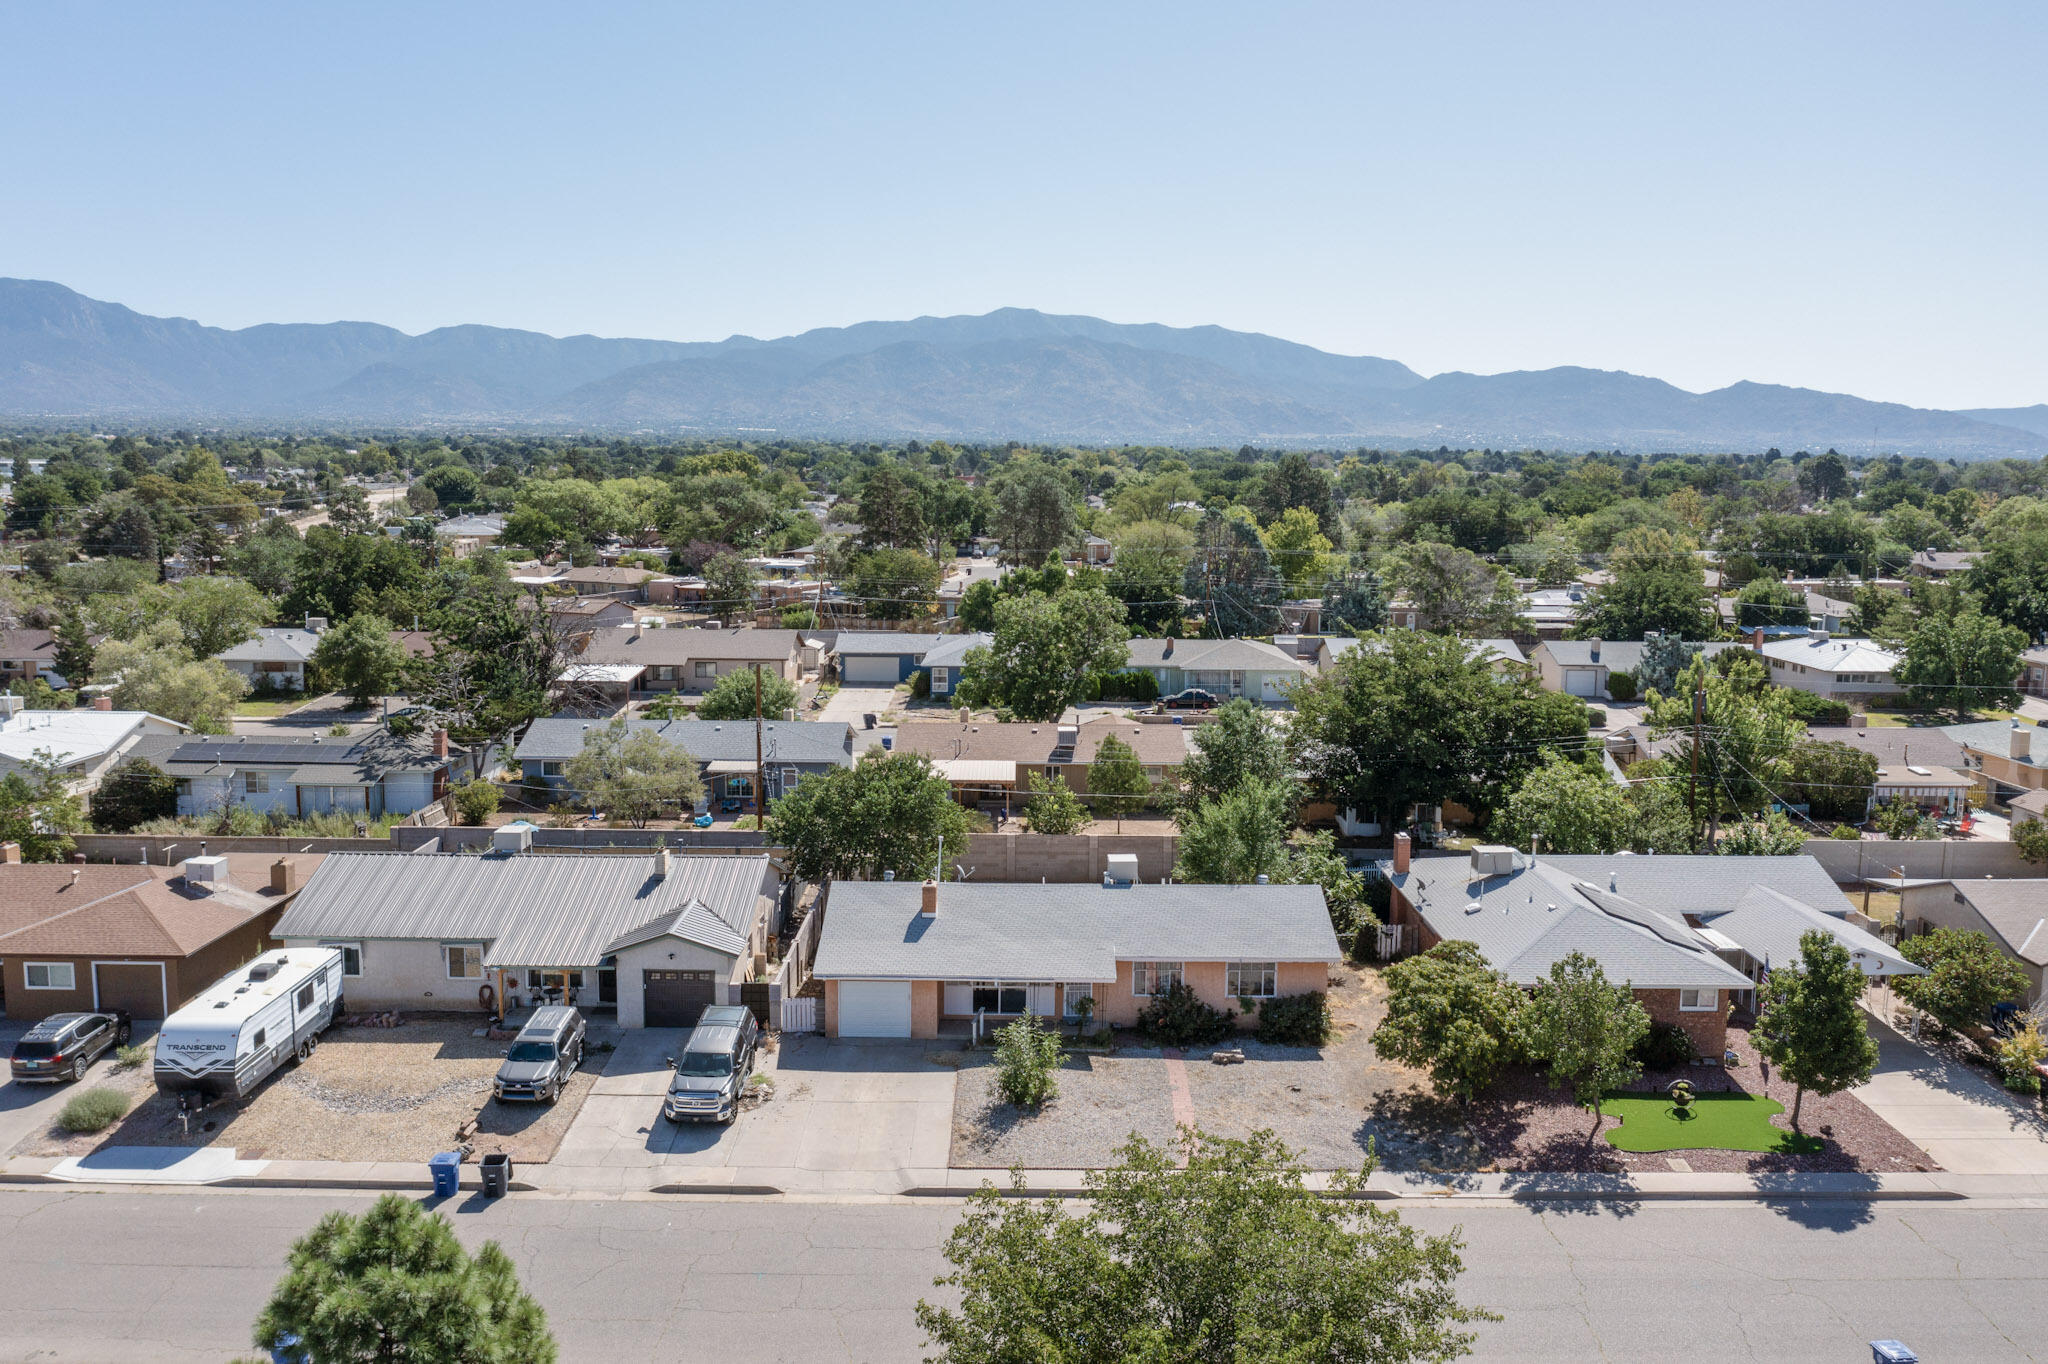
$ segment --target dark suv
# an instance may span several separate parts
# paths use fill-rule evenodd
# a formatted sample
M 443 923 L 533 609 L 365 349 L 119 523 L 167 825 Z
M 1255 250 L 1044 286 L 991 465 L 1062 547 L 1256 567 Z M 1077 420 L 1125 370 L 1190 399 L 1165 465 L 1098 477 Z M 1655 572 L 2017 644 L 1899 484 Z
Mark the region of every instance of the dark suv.
M 89 1013 L 63 1013 L 50 1016 L 35 1024 L 17 1043 L 11 1059 L 12 1076 L 18 1081 L 51 1082 L 80 1079 L 94 1060 L 115 1046 L 127 1044 L 133 1032 L 129 1015 L 123 1010 L 105 1010 Z
M 760 1032 L 752 1011 L 742 1006 L 713 1006 L 704 1010 L 678 1057 L 672 1058 L 675 1070 L 662 1110 L 669 1122 L 700 1121 L 732 1122 L 737 1117 L 739 1096 L 751 1074 Z
M 560 1004 L 537 1008 L 509 1047 L 494 1082 L 494 1095 L 499 1101 L 536 1100 L 551 1104 L 556 1101 L 581 1061 L 585 1040 L 585 1023 L 578 1009 Z

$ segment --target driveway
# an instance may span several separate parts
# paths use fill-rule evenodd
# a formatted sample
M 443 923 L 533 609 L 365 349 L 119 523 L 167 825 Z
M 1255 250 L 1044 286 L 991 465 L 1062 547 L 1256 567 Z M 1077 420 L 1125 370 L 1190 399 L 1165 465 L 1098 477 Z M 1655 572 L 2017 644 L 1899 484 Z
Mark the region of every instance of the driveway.
M 2048 1174 L 2048 1129 L 2037 1099 L 2012 1094 L 1965 1065 L 1917 1045 L 1880 1020 L 1871 1017 L 1868 1024 L 1881 1052 L 1874 1078 L 1853 1092 L 1864 1104 L 1949 1171 L 1968 1174 Z
M 812 718 L 820 722 L 849 724 L 858 732 L 862 731 L 864 713 L 872 713 L 878 716 L 888 711 L 894 703 L 896 694 L 893 687 L 843 687 L 829 698 L 822 709 Z
M 0 1158 L 26 1138 L 47 1132 L 66 1103 L 76 1093 L 108 1077 L 115 1057 L 111 1049 L 93 1064 L 82 1081 L 75 1083 L 16 1083 L 8 1071 L 0 1071 L 0 1151 Z M 34 1025 L 28 1021 L 0 1020 L 0 1054 L 11 1056 L 15 1043 Z M 153 1034 L 156 1024 L 136 1024 L 134 1042 L 141 1043 Z
M 770 1185 L 792 1192 L 896 1192 L 910 1183 L 905 1171 L 940 1172 L 948 1163 L 955 1071 L 927 1059 L 937 1044 L 830 1040 L 808 1035 L 785 1038 L 777 1052 L 761 1051 L 755 1067 L 774 1076 L 774 1098 L 728 1125 L 671 1125 L 659 1113 L 670 1073 L 668 1061 L 687 1034 L 679 1029 L 629 1030 L 549 1165 L 549 1182 L 584 1187 L 645 1187 L 665 1180 Z

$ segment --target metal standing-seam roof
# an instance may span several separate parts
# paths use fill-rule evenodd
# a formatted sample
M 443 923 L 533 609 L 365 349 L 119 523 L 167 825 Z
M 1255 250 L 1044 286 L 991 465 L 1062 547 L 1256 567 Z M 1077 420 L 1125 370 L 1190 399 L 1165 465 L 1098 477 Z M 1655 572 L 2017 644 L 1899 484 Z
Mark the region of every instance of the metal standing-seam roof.
M 1117 960 L 1222 961 L 1337 961 L 1341 956 L 1321 889 L 1312 885 L 1138 885 L 1108 889 L 1086 884 L 949 883 L 940 887 L 937 915 L 922 916 L 919 882 L 839 882 L 832 887 L 813 971 L 820 978 L 991 978 L 1093 981 L 1115 980 Z
M 333 853 L 327 857 L 274 930 L 275 937 L 296 939 L 468 941 L 485 942 L 487 966 L 594 967 L 619 937 L 698 901 L 734 935 L 746 937 L 774 890 L 774 874 L 766 856 L 669 856 L 667 874 L 660 874 L 661 855 L 527 853 L 509 854 Z

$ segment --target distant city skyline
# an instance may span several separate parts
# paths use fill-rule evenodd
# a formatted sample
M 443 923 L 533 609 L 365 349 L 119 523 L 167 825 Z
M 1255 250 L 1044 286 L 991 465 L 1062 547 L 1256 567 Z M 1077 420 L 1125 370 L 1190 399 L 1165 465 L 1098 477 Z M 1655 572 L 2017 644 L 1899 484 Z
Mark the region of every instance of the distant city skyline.
M 323 11 L 217 4 L 144 11 L 17 7 L 0 12 L 0 40 L 15 58 L 0 100 L 11 214 L 0 220 L 0 274 L 55 280 L 95 297 L 222 327 L 353 319 L 419 331 L 470 322 L 571 334 L 705 340 L 1012 306 L 1178 326 L 1211 324 L 1400 361 L 1425 374 L 1578 365 L 1652 375 L 1698 392 L 1747 378 L 1943 409 L 2048 403 L 2048 176 L 2047 13 L 2019 3 L 1554 10 L 1502 4 L 1396 7 L 1035 6 L 1009 11 L 882 6 L 731 11 L 653 5 L 405 7 L 376 3 Z

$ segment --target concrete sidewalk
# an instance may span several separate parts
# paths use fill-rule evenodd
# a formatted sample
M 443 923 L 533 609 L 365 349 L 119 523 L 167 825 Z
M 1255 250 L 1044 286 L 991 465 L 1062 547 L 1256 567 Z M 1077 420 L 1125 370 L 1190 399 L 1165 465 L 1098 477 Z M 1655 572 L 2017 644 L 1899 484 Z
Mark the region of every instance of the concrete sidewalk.
M 2048 1175 L 2048 1127 L 2036 1098 L 2012 1094 L 1970 1068 L 1913 1042 L 1882 1021 L 1872 1017 L 1869 1030 L 1880 1046 L 1879 1067 L 1871 1080 L 1853 1094 L 1948 1171 L 1969 1175 Z

